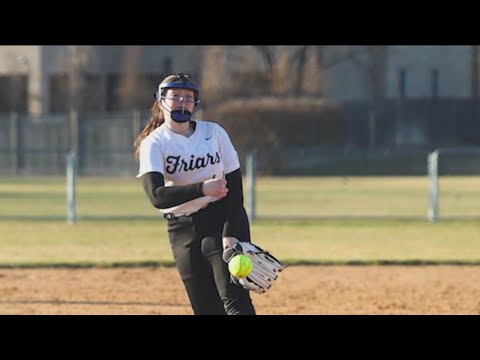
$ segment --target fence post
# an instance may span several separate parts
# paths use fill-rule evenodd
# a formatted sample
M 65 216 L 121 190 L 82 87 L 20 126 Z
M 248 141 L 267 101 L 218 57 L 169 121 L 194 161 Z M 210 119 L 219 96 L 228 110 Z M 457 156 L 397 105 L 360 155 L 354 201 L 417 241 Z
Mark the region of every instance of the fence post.
M 254 222 L 256 218 L 256 202 L 255 179 L 256 173 L 256 149 L 247 154 L 246 166 L 246 170 L 247 200 L 247 212 L 250 222 Z
M 427 215 L 430 222 L 434 223 L 439 220 L 439 194 L 438 171 L 438 157 L 439 153 L 438 150 L 433 152 L 428 155 L 428 167 L 429 189 L 429 206 Z
M 10 115 L 10 158 L 11 174 L 14 176 L 18 174 L 19 149 L 18 138 L 18 114 L 15 112 L 11 112 Z
M 72 152 L 77 152 L 79 144 L 79 118 L 77 110 L 71 109 L 69 113 L 69 117 L 70 143 L 70 148 Z
M 67 168 L 66 174 L 67 180 L 67 221 L 70 225 L 76 222 L 76 151 L 72 151 L 67 154 L 67 160 L 66 158 Z

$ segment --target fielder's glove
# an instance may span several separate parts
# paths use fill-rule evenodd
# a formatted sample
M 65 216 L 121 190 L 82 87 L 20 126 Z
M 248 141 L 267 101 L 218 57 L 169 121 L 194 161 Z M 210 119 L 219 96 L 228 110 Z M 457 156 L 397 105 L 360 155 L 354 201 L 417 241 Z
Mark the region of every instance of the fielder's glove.
M 257 246 L 252 243 L 246 242 L 239 242 L 229 248 L 225 249 L 222 256 L 224 261 L 228 263 L 235 255 L 241 254 L 246 255 L 252 260 L 253 266 L 253 270 L 247 277 L 241 278 L 231 275 L 232 282 L 248 290 L 261 294 L 265 293 L 272 285 L 274 281 L 278 278 L 278 274 L 286 267 L 281 262 L 268 252 Z

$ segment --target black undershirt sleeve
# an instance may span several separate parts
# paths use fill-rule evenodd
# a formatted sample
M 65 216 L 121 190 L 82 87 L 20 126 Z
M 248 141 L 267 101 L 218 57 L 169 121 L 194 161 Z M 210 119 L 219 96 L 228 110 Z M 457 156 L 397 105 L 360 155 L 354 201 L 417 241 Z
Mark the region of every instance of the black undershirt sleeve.
M 226 204 L 225 211 L 225 221 L 223 231 L 223 237 L 235 237 L 239 239 L 241 221 L 242 217 L 243 201 L 244 201 L 243 194 L 243 190 L 241 170 L 239 169 L 225 175 L 227 182 L 228 193 L 225 199 Z
M 195 199 L 204 196 L 202 190 L 203 182 L 182 186 L 172 186 L 168 187 L 164 186 L 164 178 L 162 174 L 158 172 L 148 172 L 141 177 L 143 186 L 146 194 L 151 203 L 155 208 L 162 209 L 169 208 Z

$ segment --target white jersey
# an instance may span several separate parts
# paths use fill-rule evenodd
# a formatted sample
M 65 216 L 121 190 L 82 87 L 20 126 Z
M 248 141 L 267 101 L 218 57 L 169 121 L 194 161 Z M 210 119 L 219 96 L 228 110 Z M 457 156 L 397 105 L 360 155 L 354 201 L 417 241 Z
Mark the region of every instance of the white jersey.
M 238 155 L 226 131 L 216 123 L 196 120 L 196 127 L 194 133 L 189 137 L 178 134 L 169 129 L 164 123 L 149 134 L 140 144 L 139 172 L 137 178 L 148 172 L 160 172 L 164 177 L 166 186 L 179 186 L 202 182 L 209 179 L 222 177 L 240 167 Z M 210 196 L 204 196 L 170 208 L 159 210 L 163 213 L 172 213 L 176 216 L 189 215 L 205 207 L 211 202 L 219 200 L 221 198 Z

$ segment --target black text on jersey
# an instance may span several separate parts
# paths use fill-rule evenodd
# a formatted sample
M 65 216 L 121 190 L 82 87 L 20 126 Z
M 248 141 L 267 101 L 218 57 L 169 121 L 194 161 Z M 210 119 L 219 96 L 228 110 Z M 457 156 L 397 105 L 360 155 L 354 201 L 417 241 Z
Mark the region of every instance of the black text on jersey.
M 213 165 L 220 162 L 220 156 L 218 152 L 216 152 L 214 157 L 208 153 L 203 157 L 199 157 L 195 158 L 192 154 L 189 162 L 187 162 L 180 156 L 168 156 L 166 159 L 167 166 L 166 167 L 166 173 L 173 174 L 179 172 L 183 170 L 185 172 L 207 167 L 209 164 Z

